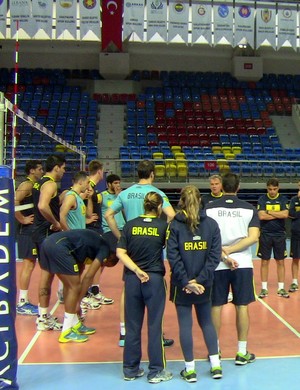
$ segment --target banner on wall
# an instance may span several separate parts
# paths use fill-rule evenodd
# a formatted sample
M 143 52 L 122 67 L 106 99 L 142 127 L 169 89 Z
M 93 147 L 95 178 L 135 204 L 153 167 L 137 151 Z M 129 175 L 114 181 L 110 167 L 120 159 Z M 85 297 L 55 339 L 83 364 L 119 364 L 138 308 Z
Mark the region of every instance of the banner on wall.
M 241 3 L 235 3 L 234 14 L 235 19 L 234 36 L 234 42 L 233 46 L 237 46 L 240 43 L 248 43 L 254 49 L 254 18 L 255 10 L 253 6 L 253 2 L 245 2 Z
M 77 0 L 58 0 L 56 3 L 56 38 L 59 38 L 61 34 L 62 34 L 66 31 L 74 38 L 76 39 L 76 14 Z
M 156 33 L 165 41 L 167 41 L 167 2 L 159 0 L 148 0 L 147 3 L 147 41 L 150 41 Z
M 126 1 L 124 3 L 124 9 L 123 32 L 123 40 L 129 38 L 132 33 L 135 33 L 142 42 L 144 39 L 144 6 L 145 8 L 144 0 L 136 1 Z
M 229 44 L 233 45 L 233 9 L 232 2 L 224 2 L 220 3 L 214 3 L 213 9 L 214 23 L 214 43 L 217 44 L 223 37 L 227 40 Z
M 0 35 L 1 33 L 4 38 L 6 37 L 6 28 L 7 10 L 7 1 L 3 0 L 0 0 Z
M 293 49 L 296 51 L 297 47 L 297 7 L 292 4 L 287 4 L 285 5 L 278 5 L 278 48 L 281 48 L 286 41 L 289 42 Z
M 52 38 L 52 30 L 53 8 L 53 3 L 44 1 L 44 2 L 39 1 L 41 0 L 32 0 L 32 12 L 33 18 L 35 22 L 35 30 L 33 33 L 34 36 L 41 28 L 47 34 L 49 38 Z
M 256 47 L 258 48 L 265 40 L 269 42 L 274 49 L 276 48 L 276 9 L 274 4 L 268 3 L 257 3 L 256 18 Z
M 100 40 L 100 0 L 80 0 L 79 4 L 80 22 L 80 38 L 83 39 L 86 34 L 90 32 L 94 34 Z
M 102 51 L 115 50 L 116 49 L 122 52 L 122 26 L 123 0 L 113 0 L 115 1 L 107 0 L 102 0 Z
M 17 28 L 17 21 L 19 24 L 19 29 L 22 29 L 29 37 L 33 36 L 36 30 L 35 23 L 32 17 L 32 9 L 30 0 L 11 0 L 10 2 L 11 24 L 10 29 L 11 27 L 11 35 L 12 39 L 15 36 Z
M 212 42 L 212 9 L 210 3 L 205 3 L 201 4 L 192 2 L 192 43 L 194 43 L 202 36 L 211 46 Z
M 184 42 L 188 44 L 188 30 L 189 8 L 189 0 L 182 0 L 181 2 L 174 0 L 169 0 L 169 13 L 168 36 L 168 42 L 172 41 L 178 34 Z

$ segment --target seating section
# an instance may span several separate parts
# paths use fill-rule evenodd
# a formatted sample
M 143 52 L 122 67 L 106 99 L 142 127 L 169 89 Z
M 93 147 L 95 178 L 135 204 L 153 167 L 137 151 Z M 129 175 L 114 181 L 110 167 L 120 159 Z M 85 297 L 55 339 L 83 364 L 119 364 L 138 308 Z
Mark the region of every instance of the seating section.
M 228 73 L 161 72 L 157 73 L 142 71 L 133 71 L 132 80 L 161 80 L 162 87 L 148 87 L 133 100 L 127 102 L 126 117 L 126 132 L 127 156 L 130 160 L 132 146 L 140 149 L 140 159 L 145 153 L 155 159 L 158 153 L 167 168 L 167 159 L 176 157 L 169 154 L 173 146 L 181 147 L 187 161 L 188 175 L 197 176 L 214 172 L 223 172 L 230 169 L 247 176 L 263 175 L 270 176 L 278 172 L 283 175 L 292 176 L 296 174 L 295 163 L 289 162 L 296 160 L 297 151 L 290 152 L 282 148 L 270 115 L 291 115 L 292 105 L 300 95 L 300 76 L 266 75 L 258 82 L 239 82 Z M 251 160 L 260 160 L 252 167 Z M 263 161 L 270 161 L 271 170 Z M 157 172 L 162 175 L 163 169 L 157 167 Z M 210 168 L 206 161 L 213 161 Z M 176 162 L 177 172 L 176 176 L 180 177 Z M 164 173 L 168 177 L 168 169 Z

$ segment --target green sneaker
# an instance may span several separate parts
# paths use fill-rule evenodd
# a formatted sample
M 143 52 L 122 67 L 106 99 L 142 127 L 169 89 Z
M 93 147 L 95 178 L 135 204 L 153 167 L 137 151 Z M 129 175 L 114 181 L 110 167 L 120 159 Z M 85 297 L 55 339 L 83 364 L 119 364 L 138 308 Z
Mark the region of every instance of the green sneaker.
M 244 365 L 248 363 L 252 363 L 254 362 L 256 358 L 254 354 L 247 352 L 246 355 L 241 354 L 243 353 L 238 352 L 235 359 L 235 365 Z
M 197 375 L 195 370 L 186 371 L 186 369 L 185 369 L 180 372 L 180 377 L 186 381 L 187 382 L 192 383 L 197 382 Z
M 289 298 L 289 296 L 288 292 L 284 289 L 280 289 L 277 291 L 277 295 L 284 298 Z
M 262 289 L 258 297 L 261 299 L 262 299 L 268 296 L 268 290 L 266 289 Z
M 96 331 L 96 329 L 94 328 L 90 328 L 84 325 L 79 321 L 76 325 L 72 327 L 72 330 L 76 333 L 82 335 L 90 335 L 95 333 Z
M 74 332 L 72 328 L 70 329 L 68 329 L 60 334 L 60 336 L 58 340 L 60 343 L 64 343 L 73 342 L 80 343 L 88 341 L 88 337 L 86 335 L 82 335 L 75 332 Z
M 213 379 L 218 379 L 222 378 L 222 368 L 220 367 L 212 367 L 210 373 L 211 371 L 211 375 Z
M 290 285 L 289 292 L 295 292 L 299 290 L 299 288 L 298 284 L 294 283 L 293 283 Z

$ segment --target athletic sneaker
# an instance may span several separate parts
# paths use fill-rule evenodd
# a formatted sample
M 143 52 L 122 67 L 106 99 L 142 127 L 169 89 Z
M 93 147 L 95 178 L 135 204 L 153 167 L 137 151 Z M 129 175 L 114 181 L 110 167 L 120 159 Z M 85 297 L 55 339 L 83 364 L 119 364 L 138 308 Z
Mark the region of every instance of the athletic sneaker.
M 28 301 L 29 302 L 20 302 L 17 304 L 16 311 L 18 314 L 25 315 L 38 316 L 38 306 L 32 304 Z
M 290 285 L 289 292 L 295 292 L 299 290 L 299 288 L 298 284 L 294 283 L 293 283 Z
M 210 372 L 213 379 L 218 379 L 222 378 L 222 368 L 220 367 L 214 367 L 213 369 L 212 367 Z
M 127 376 L 124 376 L 124 380 L 127 381 L 131 381 L 135 380 L 135 379 L 143 376 L 145 372 L 144 373 L 144 369 L 140 368 L 142 369 L 139 369 L 136 375 L 131 377 Z
M 164 337 L 163 338 L 163 343 L 164 347 L 169 347 L 173 345 L 174 344 L 174 340 L 172 339 L 168 339 Z
M 63 289 L 61 289 L 57 291 L 57 297 L 60 304 L 63 304 L 64 302 Z
M 88 294 L 87 296 L 83 298 L 80 304 L 81 309 L 86 308 L 92 310 L 96 310 L 100 309 L 101 305 L 101 304 L 98 300 L 94 299 L 93 295 L 92 294 Z
M 195 370 L 186 371 L 186 369 L 185 369 L 180 372 L 180 377 L 186 381 L 187 382 L 192 383 L 197 382 L 197 375 Z
M 114 303 L 114 300 L 112 298 L 108 298 L 104 296 L 101 292 L 100 290 L 99 293 L 95 295 L 93 295 L 93 298 L 101 303 L 101 304 L 106 305 L 110 305 Z
M 73 342 L 80 343 L 88 341 L 88 337 L 87 336 L 73 331 L 73 328 L 70 328 L 61 333 L 61 334 L 58 340 L 60 343 L 64 343 Z
M 57 330 L 59 331 L 62 330 L 63 325 L 60 323 L 59 323 L 57 318 L 50 315 L 46 315 L 48 316 L 46 318 L 42 317 L 39 316 L 36 321 L 37 329 L 38 331 Z
M 262 289 L 258 297 L 261 299 L 262 299 L 268 296 L 268 290 L 266 289 Z
M 119 344 L 119 346 L 122 347 L 126 346 L 125 345 L 125 335 L 121 335 L 120 333 Z
M 79 321 L 76 325 L 72 327 L 72 331 L 79 334 L 84 335 L 90 335 L 95 333 L 96 331 L 96 329 L 94 328 L 88 327 L 84 325 Z
M 246 355 L 241 354 L 243 353 L 238 352 L 235 359 L 235 364 L 238 365 L 244 365 L 248 363 L 253 363 L 255 360 L 255 355 L 251 353 L 247 352 Z
M 173 374 L 172 373 L 165 370 L 163 370 L 159 372 L 152 378 L 148 379 L 148 382 L 154 384 L 162 382 L 171 380 L 173 376 Z
M 288 292 L 284 289 L 280 289 L 277 291 L 277 295 L 284 298 L 289 298 L 289 296 Z
M 228 293 L 227 302 L 229 303 L 233 301 L 233 296 L 232 292 L 230 292 Z

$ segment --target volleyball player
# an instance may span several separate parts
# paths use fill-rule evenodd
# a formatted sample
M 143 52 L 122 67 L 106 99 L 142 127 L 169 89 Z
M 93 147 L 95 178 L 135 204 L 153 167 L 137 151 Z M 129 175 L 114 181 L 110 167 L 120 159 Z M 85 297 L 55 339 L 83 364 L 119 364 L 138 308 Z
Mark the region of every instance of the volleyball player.
M 299 267 L 300 251 L 300 180 L 298 183 L 298 192 L 296 196 L 292 197 L 289 207 L 289 216 L 292 220 L 291 225 L 291 244 L 290 255 L 292 258 L 292 264 L 291 268 L 292 274 L 292 282 L 289 289 L 289 292 L 294 292 L 298 291 L 299 287 L 298 280 Z

